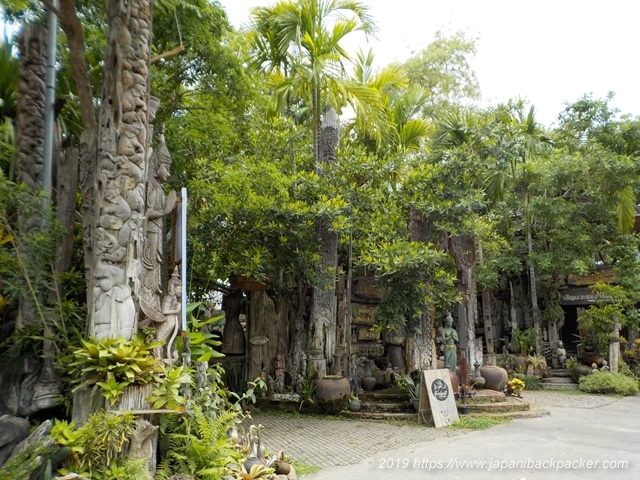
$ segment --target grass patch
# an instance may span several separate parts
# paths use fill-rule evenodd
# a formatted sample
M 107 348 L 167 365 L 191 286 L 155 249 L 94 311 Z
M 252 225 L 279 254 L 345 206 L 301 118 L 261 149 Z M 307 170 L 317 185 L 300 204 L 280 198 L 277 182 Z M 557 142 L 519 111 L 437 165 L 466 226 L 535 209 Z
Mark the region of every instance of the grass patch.
M 291 460 L 290 464 L 294 467 L 296 474 L 297 478 L 301 478 L 304 476 L 319 472 L 322 468 L 316 465 L 311 465 L 301 461 L 297 460 Z
M 511 421 L 509 418 L 497 417 L 475 417 L 467 415 L 460 416 L 458 421 L 452 423 L 446 428 L 459 429 L 471 429 L 482 430 L 487 429 L 499 424 L 509 423 Z

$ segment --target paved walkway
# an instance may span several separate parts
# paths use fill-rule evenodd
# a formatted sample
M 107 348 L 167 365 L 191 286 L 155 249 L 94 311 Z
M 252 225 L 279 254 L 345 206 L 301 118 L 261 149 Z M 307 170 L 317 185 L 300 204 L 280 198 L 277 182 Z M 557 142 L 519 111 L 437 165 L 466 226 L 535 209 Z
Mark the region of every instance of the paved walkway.
M 307 464 L 320 466 L 324 470 L 307 478 L 321 480 L 332 478 L 396 478 L 392 476 L 378 476 L 388 472 L 379 469 L 367 470 L 363 467 L 365 461 L 382 461 L 386 452 L 395 452 L 393 458 L 400 459 L 401 452 L 415 452 L 421 449 L 434 452 L 438 448 L 446 448 L 453 452 L 465 451 L 455 447 L 471 440 L 475 450 L 481 451 L 486 444 L 483 439 L 487 439 L 500 429 L 505 429 L 502 434 L 526 432 L 528 425 L 538 425 L 542 420 L 542 428 L 570 429 L 573 421 L 582 428 L 598 419 L 606 418 L 613 424 L 620 421 L 614 412 L 606 416 L 602 416 L 622 401 L 612 397 L 547 391 L 526 393 L 525 399 L 537 407 L 548 408 L 552 415 L 544 419 L 515 420 L 507 425 L 500 425 L 484 431 L 478 431 L 427 427 L 418 423 L 346 419 L 341 417 L 280 414 L 254 414 L 252 423 L 264 425 L 262 437 L 263 443 L 273 452 L 283 450 L 286 454 Z M 622 400 L 623 412 L 633 411 L 637 418 L 634 435 L 635 444 L 640 443 L 640 396 Z M 612 444 L 604 433 L 595 431 L 596 441 L 608 445 Z M 600 478 L 640 478 L 638 470 L 634 470 L 635 476 L 606 476 Z M 452 476 L 450 471 L 444 478 L 472 478 L 468 476 Z M 640 452 L 635 467 L 640 469 Z M 407 472 L 396 472 L 390 472 L 404 476 Z M 499 477 L 520 479 L 522 476 Z M 545 436 L 540 436 L 540 442 L 546 441 Z M 528 438 L 524 447 L 533 442 Z M 552 478 L 548 475 L 533 478 Z M 485 478 L 474 475 L 473 478 Z

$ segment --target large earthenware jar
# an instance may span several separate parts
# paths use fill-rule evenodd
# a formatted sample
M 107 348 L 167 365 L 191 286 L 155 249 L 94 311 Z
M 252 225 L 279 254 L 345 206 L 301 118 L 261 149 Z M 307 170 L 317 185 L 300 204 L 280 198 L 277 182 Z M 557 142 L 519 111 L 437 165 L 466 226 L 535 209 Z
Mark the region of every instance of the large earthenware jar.
M 341 376 L 329 375 L 317 380 L 315 391 L 320 407 L 327 413 L 332 414 L 336 414 L 343 410 L 347 407 L 350 393 L 350 383 L 346 378 Z
M 580 364 L 575 364 L 572 368 L 571 372 L 574 382 L 579 383 L 580 377 L 588 375 L 592 373 L 592 368 L 586 365 Z
M 481 376 L 485 379 L 485 384 L 484 388 L 487 389 L 502 392 L 504 389 L 508 380 L 508 373 L 504 368 L 496 366 L 486 365 L 480 366 L 480 372 Z

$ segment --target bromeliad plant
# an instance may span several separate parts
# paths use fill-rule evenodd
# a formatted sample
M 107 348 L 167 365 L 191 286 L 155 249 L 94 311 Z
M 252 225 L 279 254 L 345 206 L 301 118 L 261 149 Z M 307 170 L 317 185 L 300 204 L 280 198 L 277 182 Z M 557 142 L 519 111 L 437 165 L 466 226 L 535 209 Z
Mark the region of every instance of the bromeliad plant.
M 146 344 L 141 336 L 136 336 L 129 341 L 122 338 L 110 338 L 98 340 L 94 338 L 82 342 L 82 346 L 74 349 L 71 354 L 63 357 L 60 366 L 70 384 L 74 386 L 72 393 L 88 388 L 98 391 L 108 400 L 111 405 L 115 404 L 126 387 L 130 385 L 144 385 L 155 381 L 158 375 L 165 375 L 161 361 L 153 356 L 153 350 L 159 343 Z

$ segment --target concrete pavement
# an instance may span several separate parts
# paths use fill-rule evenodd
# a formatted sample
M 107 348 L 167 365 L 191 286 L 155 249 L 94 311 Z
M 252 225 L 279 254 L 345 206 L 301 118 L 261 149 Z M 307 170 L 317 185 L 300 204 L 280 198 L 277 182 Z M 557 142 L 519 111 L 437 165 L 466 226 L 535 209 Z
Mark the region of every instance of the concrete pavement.
M 538 418 L 517 420 L 480 431 L 467 431 L 447 428 L 437 429 L 416 424 L 358 420 L 319 416 L 254 415 L 253 422 L 265 425 L 263 441 L 271 451 L 283 450 L 287 454 L 306 463 L 323 467 L 320 472 L 304 477 L 309 480 L 364 479 L 370 480 L 413 479 L 433 477 L 444 479 L 525 479 L 530 480 L 556 478 L 563 479 L 640 479 L 640 397 L 628 397 L 597 408 L 549 407 L 550 415 Z
M 307 477 L 310 480 L 358 479 L 377 480 L 438 478 L 443 479 L 523 479 L 530 480 L 545 479 L 580 480 L 597 479 L 628 480 L 640 478 L 640 397 L 629 397 L 599 408 L 586 409 L 551 407 L 549 416 L 531 419 L 515 420 L 508 424 L 498 425 L 489 429 L 451 438 L 444 438 L 430 442 L 417 442 L 413 445 L 374 453 L 363 461 L 353 465 L 330 467 Z

